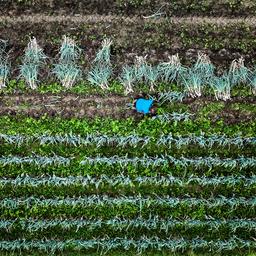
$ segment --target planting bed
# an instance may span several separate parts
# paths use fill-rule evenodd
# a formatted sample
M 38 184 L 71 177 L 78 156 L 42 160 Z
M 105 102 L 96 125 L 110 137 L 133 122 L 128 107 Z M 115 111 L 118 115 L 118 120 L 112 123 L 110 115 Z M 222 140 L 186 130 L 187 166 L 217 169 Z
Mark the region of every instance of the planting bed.
M 93 58 L 98 47 L 102 39 L 106 37 L 113 39 L 113 44 L 111 52 L 113 62 L 117 68 L 126 63 L 132 63 L 136 55 L 143 56 L 148 54 L 150 61 L 154 62 L 166 61 L 168 55 L 179 53 L 184 64 L 191 64 L 197 56 L 198 49 L 204 51 L 219 68 L 227 67 L 233 59 L 244 56 L 247 65 L 254 65 L 256 44 L 254 36 L 255 32 L 256 23 L 254 18 L 211 18 L 195 17 L 148 19 L 137 17 L 89 15 L 85 16 L 50 16 L 37 14 L 39 15 L 26 16 L 24 15 L 18 17 L 0 16 L 0 29 L 2 38 L 9 41 L 8 50 L 11 49 L 11 58 L 14 66 L 20 64 L 20 58 L 27 44 L 29 36 L 34 36 L 39 40 L 40 44 L 45 50 L 46 55 L 52 58 L 56 56 L 61 39 L 64 34 L 72 36 L 83 50 L 83 65 L 86 69 Z
M 9 41 L 5 50 L 9 55 L 8 61 L 3 57 L 5 53 L 0 46 L 0 255 L 138 255 L 188 255 L 192 256 L 211 255 L 256 255 L 256 119 L 255 18 L 247 15 L 255 15 L 256 7 L 254 1 L 210 1 L 136 1 L 132 0 L 110 1 L 33 1 L 27 0 L 11 1 L 1 1 L 0 20 L 0 39 Z M 157 112 L 155 116 L 144 115 L 132 109 L 132 101 L 139 96 L 154 99 L 157 103 Z M 148 59 L 134 58 L 148 54 Z M 235 58 L 244 57 L 231 63 Z

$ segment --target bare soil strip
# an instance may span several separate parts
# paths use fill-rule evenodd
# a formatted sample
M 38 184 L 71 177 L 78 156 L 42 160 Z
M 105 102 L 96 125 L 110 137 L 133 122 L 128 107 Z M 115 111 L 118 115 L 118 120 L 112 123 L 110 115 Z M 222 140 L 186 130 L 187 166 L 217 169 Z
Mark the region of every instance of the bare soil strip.
M 79 118 L 90 118 L 101 117 L 119 119 L 124 119 L 128 117 L 135 117 L 135 119 L 143 118 L 143 114 L 136 113 L 132 110 L 128 108 L 127 104 L 132 102 L 133 97 L 125 97 L 116 95 L 100 96 L 94 95 L 88 96 L 69 94 L 61 95 L 49 95 L 51 94 L 44 95 L 36 94 L 34 95 L 8 95 L 0 97 L 0 115 L 16 115 L 21 114 L 37 118 L 46 114 L 52 117 L 57 116 L 64 118 L 70 118 L 74 117 Z M 226 107 L 220 113 L 212 113 L 211 118 L 213 122 L 223 119 L 226 124 L 252 121 L 255 117 L 255 113 L 232 110 L 227 107 L 231 103 L 247 103 L 256 105 L 256 97 L 235 97 L 230 101 L 225 103 Z M 196 113 L 203 107 L 214 101 L 214 97 L 208 96 L 195 99 L 190 99 L 192 98 L 185 99 L 184 103 L 188 105 L 191 113 Z
M 189 65 L 194 62 L 197 57 L 198 51 L 202 51 L 208 54 L 214 64 L 220 69 L 228 67 L 232 60 L 244 56 L 247 66 L 253 66 L 256 59 L 256 46 L 254 38 L 256 31 L 256 18 L 226 18 L 220 17 L 212 18 L 192 17 L 180 18 L 175 17 L 154 19 L 144 19 L 138 16 L 129 17 L 114 15 L 103 16 L 99 15 L 83 15 L 73 16 L 69 15 L 65 16 L 33 15 L 23 15 L 19 16 L 0 16 L 0 38 L 8 41 L 7 51 L 9 52 L 12 67 L 21 65 L 21 57 L 30 37 L 35 36 L 49 58 L 48 61 L 58 61 L 53 57 L 57 56 L 58 48 L 63 35 L 67 35 L 74 38 L 79 46 L 83 49 L 83 68 L 89 68 L 92 59 L 94 58 L 103 38 L 107 37 L 113 39 L 113 44 L 111 48 L 111 61 L 120 69 L 125 64 L 133 64 L 136 55 L 144 56 L 148 54 L 148 60 L 153 63 L 167 60 L 169 55 L 178 53 L 184 65 Z M 13 75 L 18 75 L 13 68 Z
M 57 22 L 64 23 L 62 22 L 83 23 L 89 22 L 91 23 L 104 22 L 108 21 L 110 22 L 118 20 L 124 22 L 131 23 L 139 21 L 144 20 L 145 23 L 151 23 L 155 24 L 160 23 L 167 20 L 175 24 L 196 24 L 207 23 L 219 25 L 225 25 L 230 24 L 243 23 L 252 26 L 256 26 L 256 20 L 255 16 L 243 18 L 213 17 L 188 16 L 186 17 L 171 17 L 165 18 L 161 17 L 156 19 L 147 19 L 140 16 L 133 16 L 107 15 L 97 15 L 99 14 L 91 15 L 79 15 L 81 14 L 73 15 L 56 15 L 54 16 L 38 14 L 32 15 L 8 16 L 0 16 L 0 22 L 7 22 L 13 24 L 23 22 L 41 23 L 44 22 Z
M 197 1 L 185 0 L 181 1 L 175 0 L 171 1 L 165 0 L 152 1 L 116 0 L 98 0 L 90 1 L 86 0 L 82 1 L 76 0 L 29 0 L 5 0 L 1 2 L 1 6 L 0 13 L 14 15 L 37 13 L 46 13 L 51 15 L 58 14 L 109 14 L 132 15 L 138 14 L 141 15 L 151 16 L 155 14 L 159 15 L 174 16 L 199 15 L 202 16 L 244 16 L 255 15 L 255 0 L 232 1 L 228 0 L 205 0 Z

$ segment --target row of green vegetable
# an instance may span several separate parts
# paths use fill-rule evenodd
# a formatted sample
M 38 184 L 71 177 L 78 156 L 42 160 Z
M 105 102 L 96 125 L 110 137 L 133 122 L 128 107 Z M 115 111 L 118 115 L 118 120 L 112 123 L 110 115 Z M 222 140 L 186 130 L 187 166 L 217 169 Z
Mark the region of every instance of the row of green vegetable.
M 181 86 L 188 96 L 194 98 L 203 96 L 205 87 L 210 87 L 213 92 L 217 100 L 228 100 L 232 97 L 230 92 L 233 87 L 242 83 L 250 86 L 253 94 L 256 94 L 256 75 L 255 68 L 250 69 L 245 66 L 243 57 L 237 60 L 233 60 L 228 71 L 224 71 L 221 76 L 215 74 L 215 67 L 206 54 L 198 53 L 198 58 L 192 67 L 186 67 L 182 65 L 177 54 L 170 57 L 168 62 L 164 62 L 154 66 L 151 64 L 147 63 L 146 57 L 136 57 L 135 64 L 131 66 L 126 65 L 122 67 L 122 72 L 118 78 L 124 89 L 124 94 L 129 94 L 134 92 L 134 88 L 136 84 L 143 83 L 148 85 L 150 92 L 155 91 L 158 82 L 170 83 L 175 82 Z M 84 72 L 78 63 L 82 51 L 71 38 L 64 36 L 59 52 L 59 61 L 54 66 L 52 72 L 61 83 L 64 88 L 71 88 L 77 80 L 82 79 Z M 20 68 L 20 77 L 24 79 L 28 87 L 33 90 L 37 89 L 39 77 L 39 69 L 46 65 L 45 61 L 47 58 L 42 49 L 37 43 L 36 38 L 32 38 L 29 42 L 24 54 Z M 112 41 L 108 39 L 104 39 L 101 47 L 92 63 L 91 68 L 87 75 L 87 79 L 91 84 L 104 90 L 109 90 L 110 81 L 113 77 L 113 68 L 110 59 L 110 49 Z M 0 48 L 0 89 L 6 86 L 6 82 L 10 77 L 10 67 L 7 55 L 5 52 L 6 44 L 1 41 L 2 45 Z
M 235 197 L 227 198 L 223 196 L 207 199 L 186 197 L 184 198 L 175 198 L 167 196 L 159 197 L 157 195 L 149 197 L 135 196 L 129 196 L 111 197 L 104 195 L 94 195 L 75 198 L 74 197 L 60 198 L 55 197 L 46 199 L 39 197 L 13 198 L 7 198 L 0 200 L 0 206 L 1 210 L 0 215 L 1 219 L 30 218 L 69 218 L 81 217 L 88 218 L 97 218 L 106 219 L 118 216 L 128 218 L 134 218 L 140 216 L 144 218 L 151 216 L 157 215 L 163 218 L 182 218 L 205 219 L 207 215 L 216 218 L 254 218 L 256 207 L 256 199 L 253 197 L 246 199 L 242 197 Z
M 161 196 L 167 195 L 174 197 L 182 195 L 188 195 L 194 197 L 208 198 L 214 196 L 222 195 L 227 197 L 240 196 L 247 198 L 254 196 L 256 191 L 256 180 L 255 175 L 250 177 L 240 176 L 216 176 L 212 177 L 198 176 L 191 175 L 190 177 L 184 178 L 169 176 L 148 177 L 144 176 L 139 176 L 134 178 L 123 175 L 109 176 L 105 175 L 83 176 L 70 176 L 66 177 L 50 176 L 33 177 L 24 175 L 11 179 L 4 177 L 0 179 L 0 188 L 2 191 L 0 199 L 11 197 L 42 196 L 46 198 L 50 198 L 55 196 L 60 197 L 74 196 L 76 197 L 95 194 L 102 195 L 120 195 L 135 196 L 136 194 L 152 196 L 156 195 Z
M 200 148 L 195 145 L 185 146 L 180 147 L 182 148 L 164 146 L 158 147 L 153 144 L 140 148 L 139 144 L 134 148 L 130 146 L 125 148 L 116 147 L 115 145 L 111 146 L 105 146 L 97 148 L 96 145 L 85 146 L 75 147 L 70 145 L 66 146 L 62 144 L 58 145 L 40 145 L 36 143 L 33 143 L 29 145 L 23 145 L 19 147 L 15 147 L 12 145 L 1 145 L 0 150 L 0 154 L 4 157 L 11 155 L 18 156 L 29 156 L 32 154 L 44 156 L 51 155 L 53 151 L 54 154 L 62 156 L 67 158 L 75 156 L 77 159 L 81 159 L 86 156 L 88 157 L 92 156 L 94 157 L 99 155 L 103 157 L 110 157 L 118 155 L 119 157 L 123 157 L 127 155 L 131 158 L 136 157 L 142 157 L 146 154 L 147 156 L 156 157 L 163 155 L 171 155 L 176 158 L 184 157 L 191 158 L 196 158 L 201 156 L 210 157 L 219 157 L 223 159 L 232 157 L 233 158 L 238 158 L 241 156 L 248 157 L 256 155 L 256 148 L 248 145 L 243 148 L 232 147 L 212 148 Z
M 170 155 L 163 155 L 159 157 L 150 157 L 145 154 L 143 158 L 135 157 L 130 158 L 126 156 L 124 157 L 115 156 L 107 157 L 97 155 L 96 157 L 84 157 L 80 159 L 73 159 L 76 157 L 71 157 L 67 158 L 55 155 L 51 156 L 46 156 L 33 155 L 24 157 L 16 156 L 4 156 L 0 157 L 0 169 L 1 175 L 9 175 L 27 173 L 36 173 L 37 175 L 45 172 L 49 174 L 62 172 L 67 175 L 72 174 L 111 174 L 116 174 L 124 171 L 130 174 L 151 175 L 160 174 L 173 174 L 178 176 L 192 173 L 203 173 L 208 176 L 214 174 L 229 174 L 233 173 L 245 175 L 253 174 L 256 164 L 256 159 L 253 157 L 241 157 L 233 159 L 229 158 L 222 159 L 218 157 L 206 157 L 188 158 L 184 157 L 176 158 Z
M 72 239 L 64 241 L 44 239 L 27 241 L 26 239 L 19 239 L 11 241 L 0 241 L 0 250 L 17 251 L 42 251 L 46 253 L 54 253 L 57 251 L 61 252 L 69 250 L 74 251 L 83 251 L 89 253 L 97 251 L 98 255 L 101 255 L 109 251 L 121 249 L 126 251 L 131 250 L 140 254 L 148 250 L 156 252 L 163 251 L 172 252 L 188 252 L 195 251 L 204 252 L 227 253 L 233 253 L 237 251 L 240 253 L 247 253 L 256 249 L 256 245 L 254 241 L 240 239 L 233 236 L 226 240 L 220 240 L 222 239 L 208 241 L 199 238 L 195 238 L 190 240 L 182 239 L 160 239 L 157 237 L 150 237 L 144 236 L 137 240 L 133 239 L 119 238 L 110 239 L 106 238 L 95 240 L 96 239 L 88 240 L 76 240 Z
M 219 121 L 213 124 L 208 118 L 203 118 L 181 122 L 162 122 L 157 119 L 145 118 L 138 121 L 133 118 L 128 118 L 124 120 L 119 120 L 108 118 L 102 118 L 96 117 L 93 119 L 77 119 L 73 118 L 69 119 L 62 119 L 58 117 L 54 118 L 43 116 L 39 119 L 23 116 L 0 116 L 0 132 L 3 134 L 22 134 L 27 135 L 42 134 L 46 133 L 63 135 L 68 133 L 79 134 L 82 136 L 89 134 L 87 133 L 94 134 L 119 135 L 124 136 L 136 134 L 140 136 L 160 137 L 162 135 L 172 134 L 174 137 L 179 135 L 186 136 L 189 134 L 194 134 L 198 136 L 203 132 L 206 136 L 214 134 L 230 136 L 234 136 L 253 137 L 255 136 L 255 128 L 256 124 L 254 120 L 237 124 L 226 125 L 223 121 Z
M 0 235 L 2 239 L 11 240 L 18 239 L 22 237 L 30 240 L 44 238 L 53 238 L 57 236 L 61 237 L 63 240 L 74 239 L 90 239 L 93 237 L 102 238 L 107 234 L 109 238 L 122 237 L 125 231 L 126 237 L 139 239 L 143 234 L 147 234 L 149 236 L 157 236 L 163 239 L 167 237 L 193 239 L 196 235 L 207 240 L 218 239 L 225 239 L 235 235 L 239 238 L 250 240 L 255 234 L 256 221 L 248 219 L 208 220 L 195 220 L 191 219 L 181 220 L 171 219 L 173 218 L 162 219 L 156 216 L 146 219 L 140 217 L 133 219 L 122 219 L 118 217 L 106 220 L 96 219 L 98 220 L 88 219 L 46 219 L 40 220 L 36 219 L 20 220 L 0 220 Z

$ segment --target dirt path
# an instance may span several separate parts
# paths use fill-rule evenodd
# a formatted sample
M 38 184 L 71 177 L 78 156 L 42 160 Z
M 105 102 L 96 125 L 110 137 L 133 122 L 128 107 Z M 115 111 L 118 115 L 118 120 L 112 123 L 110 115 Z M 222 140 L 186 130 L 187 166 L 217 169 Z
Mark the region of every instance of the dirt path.
M 46 61 L 51 65 L 56 59 L 61 38 L 65 34 L 76 39 L 77 44 L 82 48 L 83 69 L 89 68 L 92 61 L 101 44 L 102 38 L 107 37 L 113 39 L 113 44 L 111 48 L 111 61 L 116 65 L 118 73 L 124 64 L 130 64 L 134 63 L 135 55 L 142 56 L 148 55 L 148 61 L 155 63 L 168 60 L 168 56 L 174 54 L 178 53 L 184 66 L 195 62 L 199 50 L 207 54 L 215 66 L 217 70 L 223 70 L 228 68 L 232 60 L 243 56 L 248 67 L 254 65 L 256 57 L 256 47 L 254 41 L 254 36 L 256 32 L 256 18 L 227 18 L 221 17 L 209 18 L 191 16 L 182 18 L 174 17 L 154 19 L 146 19 L 141 16 L 99 15 L 60 15 L 54 16 L 37 14 L 35 15 L 7 16 L 0 16 L 0 30 L 1 34 L 0 38 L 8 41 L 7 50 L 8 51 L 12 67 L 18 67 L 21 63 L 21 57 L 28 42 L 29 36 L 35 36 L 43 49 L 45 54 L 50 58 Z M 49 69 L 44 66 L 42 71 L 45 73 L 49 72 Z M 17 76 L 17 69 L 11 71 L 13 76 Z
M 130 23 L 134 23 L 143 21 L 146 23 L 151 23 L 156 24 L 161 23 L 167 19 L 172 23 L 177 24 L 203 24 L 207 23 L 219 25 L 225 25 L 230 24 L 243 23 L 252 26 L 256 26 L 256 18 L 252 16 L 253 17 L 241 18 L 216 17 L 199 17 L 195 16 L 181 17 L 174 17 L 153 19 L 149 19 L 138 16 L 133 16 L 107 15 L 97 15 L 99 14 L 91 15 L 56 15 L 52 16 L 50 15 L 37 14 L 33 15 L 8 16 L 0 16 L 0 22 L 7 22 L 11 24 L 21 23 L 26 22 L 37 23 L 48 22 L 57 22 L 61 23 L 65 22 L 80 23 L 84 23 L 88 22 L 92 23 L 103 22 L 110 22 L 117 21 Z
M 4 14 L 7 13 L 11 15 L 16 15 L 36 13 L 44 13 L 52 15 L 59 14 L 65 15 L 76 14 L 116 14 L 133 16 L 131 15 L 141 15 L 150 16 L 157 13 L 158 16 L 178 16 L 180 17 L 189 15 L 212 16 L 225 16 L 238 17 L 240 16 L 247 17 L 255 14 L 255 1 L 253 0 L 234 1 L 226 0 L 219 0 L 215 1 L 211 0 L 198 1 L 184 0 L 180 1 L 160 0 L 156 1 L 134 0 L 96 0 L 92 1 L 66 0 L 2 0 L 1 3 L 0 13 Z
M 60 116 L 64 118 L 69 118 L 73 117 L 80 118 L 108 117 L 116 119 L 121 119 L 133 116 L 136 118 L 141 118 L 142 114 L 136 114 L 126 105 L 132 102 L 132 100 L 135 95 L 125 97 L 116 95 L 99 96 L 95 95 L 89 95 L 91 96 L 62 93 L 57 95 L 49 94 L 15 95 L 8 95 L 0 96 L 0 115 L 16 115 L 21 114 L 37 118 L 46 114 L 52 117 L 56 116 Z M 227 124 L 232 123 L 246 122 L 253 120 L 255 117 L 254 113 L 232 110 L 228 108 L 231 103 L 241 103 L 254 104 L 256 107 L 256 97 L 251 96 L 249 97 L 233 97 L 230 101 L 225 103 L 225 108 L 219 113 L 212 113 L 210 118 L 214 121 L 218 121 L 222 117 Z M 210 103 L 215 101 L 214 97 L 210 96 L 207 96 L 196 99 L 188 98 L 184 99 L 183 103 L 188 105 L 190 112 L 196 114 L 202 107 L 206 106 Z

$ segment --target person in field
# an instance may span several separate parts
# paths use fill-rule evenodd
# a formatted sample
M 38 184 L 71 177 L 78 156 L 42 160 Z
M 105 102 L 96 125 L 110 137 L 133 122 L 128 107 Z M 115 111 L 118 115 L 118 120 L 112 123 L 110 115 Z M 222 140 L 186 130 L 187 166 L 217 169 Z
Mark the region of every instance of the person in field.
M 133 110 L 137 111 L 136 112 L 144 114 L 144 115 L 155 116 L 156 114 L 157 107 L 155 101 L 151 99 L 146 99 L 145 95 L 140 95 L 136 97 L 135 98 L 133 102 Z

